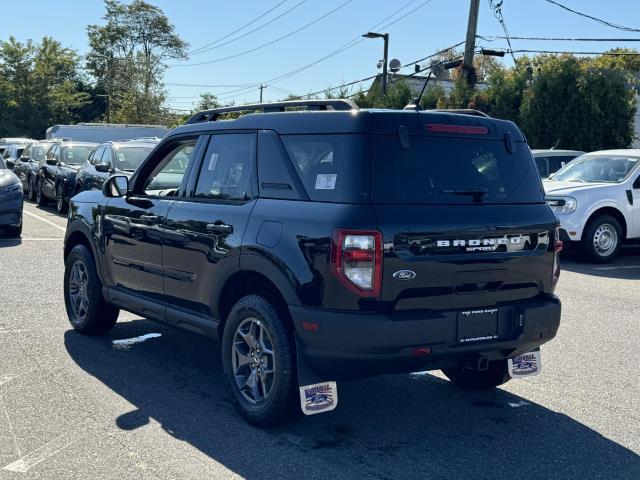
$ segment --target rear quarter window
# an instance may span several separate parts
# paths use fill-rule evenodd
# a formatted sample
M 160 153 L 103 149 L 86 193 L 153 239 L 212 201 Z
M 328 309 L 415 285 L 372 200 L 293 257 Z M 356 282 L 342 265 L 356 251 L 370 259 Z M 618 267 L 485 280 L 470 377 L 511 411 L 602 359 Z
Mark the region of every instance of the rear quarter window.
M 297 173 L 310 199 L 314 201 L 350 203 L 368 203 L 369 199 L 370 173 L 369 163 L 367 159 L 367 144 L 365 135 L 353 134 L 332 134 L 330 135 L 282 135 L 281 138 Z

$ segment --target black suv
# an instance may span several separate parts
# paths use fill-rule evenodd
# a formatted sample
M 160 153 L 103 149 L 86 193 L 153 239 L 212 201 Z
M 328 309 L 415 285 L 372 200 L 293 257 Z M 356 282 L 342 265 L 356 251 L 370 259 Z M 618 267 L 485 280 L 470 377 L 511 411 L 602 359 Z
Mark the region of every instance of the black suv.
M 159 139 L 134 139 L 125 141 L 112 141 L 101 144 L 90 155 L 87 161 L 77 172 L 75 184 L 75 194 L 87 190 L 96 189 L 100 190 L 104 182 L 113 174 L 119 174 L 131 176 L 159 141 Z
M 543 195 L 541 182 L 523 134 L 513 123 L 477 115 L 429 111 L 362 110 L 344 99 L 231 107 L 201 112 L 163 139 L 132 177 L 112 176 L 101 191 L 84 192 L 72 199 L 64 248 L 66 309 L 72 326 L 83 334 L 104 334 L 114 327 L 120 308 L 222 341 L 222 363 L 234 404 L 245 418 L 256 425 L 276 424 L 301 408 L 307 414 L 330 410 L 338 403 L 335 381 L 384 373 L 440 369 L 454 382 L 468 388 L 494 387 L 509 380 L 508 359 L 531 352 L 519 365 L 525 371 L 534 371 L 538 347 L 555 336 L 560 320 L 560 302 L 553 293 L 559 274 L 556 220 Z M 259 113 L 221 122 L 222 115 L 243 110 Z
M 55 200 L 58 213 L 66 213 L 69 199 L 74 193 L 75 181 L 77 172 L 98 144 L 86 142 L 63 141 L 52 144 L 47 152 L 45 160 L 40 162 L 35 188 L 37 205 L 44 206 L 51 200 Z
M 14 167 L 14 173 L 20 178 L 24 191 L 28 196 L 29 200 L 35 201 L 36 197 L 36 190 L 35 186 L 37 178 L 38 171 L 41 164 L 45 160 L 47 151 L 50 147 L 52 142 L 44 140 L 33 143 L 25 147 L 19 160 Z

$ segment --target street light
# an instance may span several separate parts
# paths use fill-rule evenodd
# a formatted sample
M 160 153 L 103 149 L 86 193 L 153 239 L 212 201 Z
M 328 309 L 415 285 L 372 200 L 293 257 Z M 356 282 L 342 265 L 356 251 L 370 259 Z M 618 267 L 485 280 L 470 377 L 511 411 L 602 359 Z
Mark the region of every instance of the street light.
M 368 38 L 382 38 L 384 41 L 384 46 L 383 63 L 382 67 L 383 69 L 381 85 L 382 95 L 386 97 L 387 89 L 387 78 L 388 56 L 388 49 L 389 33 L 384 33 L 368 32 L 361 37 Z

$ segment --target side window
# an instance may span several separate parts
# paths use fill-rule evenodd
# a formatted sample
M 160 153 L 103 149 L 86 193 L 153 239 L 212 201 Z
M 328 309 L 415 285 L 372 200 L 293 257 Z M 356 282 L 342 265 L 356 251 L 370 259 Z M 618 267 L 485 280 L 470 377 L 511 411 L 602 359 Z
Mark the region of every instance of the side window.
M 112 152 L 111 147 L 104 147 L 104 149 L 100 160 L 99 163 L 104 164 L 111 165 L 112 161 Z
M 94 151 L 91 155 L 90 160 L 91 165 L 96 165 L 100 163 L 101 163 L 101 161 L 102 155 L 105 149 L 105 147 L 99 147 L 98 149 Z
M 59 147 L 58 145 L 53 145 L 50 149 L 47 154 L 47 158 L 52 159 L 54 159 L 58 160 L 59 158 L 59 153 L 58 155 Z
M 260 197 L 282 199 L 301 199 L 295 180 L 296 174 L 277 133 L 270 131 L 260 131 L 258 139 L 258 163 L 259 189 Z
M 640 174 L 635 180 L 633 184 L 633 188 L 636 189 L 640 189 Z
M 160 155 L 163 155 L 162 159 L 146 178 L 143 184 L 143 190 L 146 195 L 161 196 L 175 196 L 183 180 L 186 170 L 194 155 L 197 138 L 191 138 L 179 141 L 167 147 Z
M 199 173 L 195 194 L 196 197 L 223 200 L 246 200 L 252 197 L 251 174 L 256 154 L 256 134 L 237 133 L 239 134 L 221 134 L 212 136 Z
M 549 170 L 547 164 L 547 157 L 536 157 L 534 158 L 536 165 L 536 166 L 540 175 L 540 177 L 544 178 L 548 177 L 549 173 Z

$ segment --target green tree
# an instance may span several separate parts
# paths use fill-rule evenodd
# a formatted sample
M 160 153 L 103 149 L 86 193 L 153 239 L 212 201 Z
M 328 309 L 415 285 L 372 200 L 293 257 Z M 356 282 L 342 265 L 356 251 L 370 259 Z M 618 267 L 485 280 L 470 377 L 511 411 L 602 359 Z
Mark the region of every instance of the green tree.
M 96 79 L 98 86 L 107 92 L 112 105 L 113 121 L 137 123 L 153 123 L 167 116 L 163 106 L 165 99 L 163 76 L 166 69 L 168 60 L 186 58 L 187 45 L 175 32 L 174 26 L 159 8 L 141 0 L 135 0 L 129 4 L 122 3 L 117 0 L 105 0 L 106 13 L 104 17 L 105 25 L 89 25 L 87 29 L 90 51 L 87 57 L 87 68 Z

